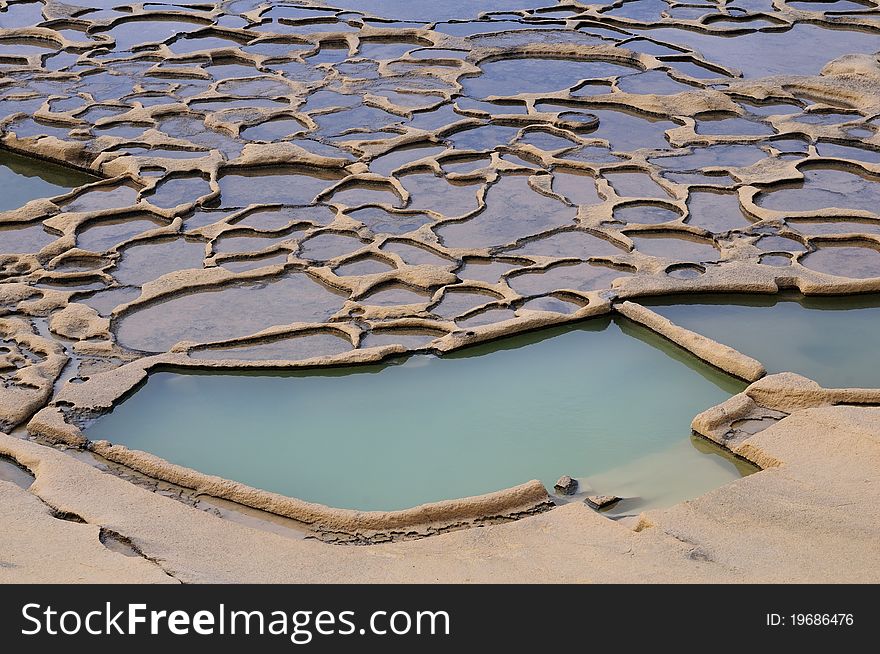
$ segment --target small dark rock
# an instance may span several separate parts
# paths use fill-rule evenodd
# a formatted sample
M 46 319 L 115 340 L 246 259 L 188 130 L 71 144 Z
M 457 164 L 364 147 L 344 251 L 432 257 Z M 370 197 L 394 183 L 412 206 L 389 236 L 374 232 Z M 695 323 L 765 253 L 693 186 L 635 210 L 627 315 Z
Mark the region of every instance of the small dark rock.
M 563 495 L 572 495 L 576 493 L 578 486 L 578 481 L 567 475 L 563 475 L 556 483 L 554 488 L 557 493 Z
M 592 495 L 587 497 L 586 502 L 588 505 L 595 509 L 601 509 L 613 505 L 621 499 L 620 497 L 609 495 Z

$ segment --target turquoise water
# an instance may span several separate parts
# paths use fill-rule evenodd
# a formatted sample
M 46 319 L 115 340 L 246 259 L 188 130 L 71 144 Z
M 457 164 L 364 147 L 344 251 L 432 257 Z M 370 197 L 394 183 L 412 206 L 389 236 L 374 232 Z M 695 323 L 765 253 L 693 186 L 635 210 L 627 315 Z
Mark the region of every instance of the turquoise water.
M 793 371 L 808 377 L 827 387 L 880 387 L 880 350 L 877 346 L 878 330 L 880 323 L 880 295 L 837 297 L 807 297 L 791 294 L 774 296 L 749 296 L 741 295 L 706 297 L 668 298 L 661 301 L 646 302 L 653 309 L 676 323 L 737 349 L 761 361 L 770 372 Z
M 170 461 L 271 491 L 339 507 L 392 510 L 427 502 L 491 492 L 537 478 L 550 488 L 563 473 L 580 478 L 596 492 L 637 495 L 630 505 L 642 508 L 692 497 L 740 476 L 741 468 L 728 458 L 703 454 L 691 444 L 690 420 L 698 413 L 741 390 L 743 385 L 628 321 L 603 318 L 568 327 L 514 337 L 442 357 L 416 356 L 394 364 L 295 372 L 224 374 L 156 371 L 139 391 L 87 429 L 88 436 L 151 452 Z M 662 474 L 640 475 L 638 469 L 656 468 L 659 460 Z M 589 482 L 595 474 L 602 484 Z
M 60 195 L 75 187 L 97 181 L 96 178 L 81 172 L 39 160 L 26 157 L 0 149 L 0 211 L 15 209 L 34 199 Z

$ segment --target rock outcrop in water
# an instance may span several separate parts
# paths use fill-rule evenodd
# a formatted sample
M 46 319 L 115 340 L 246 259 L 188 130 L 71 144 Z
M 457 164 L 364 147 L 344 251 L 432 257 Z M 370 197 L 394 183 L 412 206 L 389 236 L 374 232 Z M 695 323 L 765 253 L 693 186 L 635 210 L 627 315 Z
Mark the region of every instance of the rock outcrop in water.
M 572 495 L 576 493 L 578 488 L 578 481 L 565 474 L 555 483 L 554 490 L 561 495 Z

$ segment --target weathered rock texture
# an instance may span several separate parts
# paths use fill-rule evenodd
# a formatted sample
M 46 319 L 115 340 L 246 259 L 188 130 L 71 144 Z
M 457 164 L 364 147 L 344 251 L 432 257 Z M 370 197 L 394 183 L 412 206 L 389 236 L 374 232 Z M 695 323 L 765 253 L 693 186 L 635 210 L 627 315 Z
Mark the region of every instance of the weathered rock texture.
M 880 441 L 876 427 L 880 414 L 877 407 L 823 406 L 800 409 L 746 441 L 740 451 L 758 461 L 776 461 L 777 465 L 734 482 L 691 501 L 642 515 L 635 529 L 607 519 L 578 502 L 512 523 L 453 532 L 419 540 L 353 548 L 287 538 L 227 521 L 136 486 L 50 448 L 9 436 L 0 436 L 0 453 L 13 456 L 37 475 L 30 492 L 0 481 L 3 512 L 15 511 L 30 528 L 0 531 L 0 550 L 7 565 L 0 567 L 0 582 L 43 579 L 136 581 L 162 580 L 161 570 L 182 582 L 531 582 L 877 582 L 880 578 L 876 562 L 880 523 L 875 507 L 880 498 Z M 140 559 L 100 551 L 98 526 L 122 535 L 159 568 L 154 571 Z M 80 515 L 87 525 L 75 525 L 50 518 L 35 494 L 58 510 Z M 72 548 L 67 533 L 81 533 L 85 543 Z
M 383 2 L 333 8 L 312 0 L 296 7 L 261 2 L 142 5 L 93 11 L 57 2 L 0 2 L 0 141 L 4 148 L 65 165 L 70 173 L 41 171 L 48 181 L 76 172 L 78 180 L 0 211 L 0 429 L 27 424 L 31 435 L 77 447 L 88 445 L 76 421 L 109 409 L 158 365 L 234 368 L 284 368 L 370 362 L 415 350 L 443 352 L 506 335 L 619 310 L 724 370 L 753 382 L 764 373 L 761 364 L 663 320 L 632 302 L 648 295 L 707 292 L 773 293 L 789 287 L 810 295 L 880 291 L 880 65 L 877 58 L 878 9 L 873 3 L 844 12 L 805 11 L 779 2 L 760 10 L 617 2 L 601 6 L 575 2 L 477 15 L 468 2 L 424 7 L 425 16 L 383 16 Z M 701 432 L 736 450 L 755 439 L 755 425 L 773 422 L 829 396 L 803 382 L 779 389 L 769 379 L 694 423 Z M 108 443 L 96 449 L 153 474 L 243 499 L 252 490 L 160 463 Z M 594 522 L 623 546 L 635 537 L 569 506 L 536 520 Z M 853 439 L 871 410 L 820 409 L 823 421 L 838 415 Z M 242 358 L 242 348 L 269 342 L 290 347 L 288 357 L 267 359 Z M 520 514 L 546 501 L 533 486 L 499 513 Z M 391 339 L 371 347 L 370 336 L 415 332 L 426 337 L 418 347 Z M 262 495 L 251 502 L 268 509 L 301 502 Z M 535 535 L 522 525 L 478 533 Z M 859 401 L 860 391 L 841 391 L 835 402 Z M 771 482 L 745 481 L 735 487 L 751 489 Z M 761 465 L 777 460 L 770 447 Z M 779 479 L 769 470 L 755 479 Z

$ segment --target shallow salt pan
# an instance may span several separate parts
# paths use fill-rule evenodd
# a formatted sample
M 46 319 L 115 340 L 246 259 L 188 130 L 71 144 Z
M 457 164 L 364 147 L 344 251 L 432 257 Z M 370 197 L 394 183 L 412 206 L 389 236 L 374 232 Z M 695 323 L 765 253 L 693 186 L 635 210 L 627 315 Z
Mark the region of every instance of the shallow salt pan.
M 618 485 L 613 469 L 635 465 L 644 457 L 665 457 L 666 465 L 677 471 L 677 484 L 644 482 L 631 511 L 660 500 L 666 503 L 693 496 L 741 475 L 736 465 L 720 456 L 707 456 L 690 445 L 690 421 L 695 414 L 741 389 L 742 385 L 631 324 L 598 319 L 570 328 L 513 338 L 441 358 L 414 357 L 401 364 L 274 375 L 202 375 L 162 372 L 153 374 L 145 387 L 88 430 L 89 438 L 104 438 L 163 456 L 170 461 L 288 495 L 340 507 L 383 510 L 403 508 L 424 502 L 491 492 L 539 477 L 549 488 L 563 473 L 584 479 L 585 486 L 596 475 L 595 489 L 615 493 Z M 631 481 L 632 471 L 618 479 Z
M 96 181 L 95 177 L 69 168 L 24 157 L 0 148 L 0 212 L 17 208 L 35 199 L 60 195 L 73 188 Z M 0 245 L 0 253 L 9 251 Z
M 475 77 L 468 77 L 463 80 L 463 93 L 475 98 L 484 98 L 490 96 L 507 96 L 525 93 L 542 93 L 563 90 L 572 86 L 581 80 L 610 77 L 637 72 L 636 68 L 603 61 L 586 61 L 574 59 L 530 58 L 513 58 L 481 63 L 482 75 Z
M 880 314 L 880 298 L 874 295 L 832 298 L 802 297 L 787 295 L 770 297 L 734 295 L 726 296 L 681 298 L 646 302 L 652 309 L 680 325 L 698 332 L 760 360 L 770 372 L 793 371 L 809 377 L 826 387 L 880 387 L 880 351 L 873 345 Z
M 195 291 L 128 312 L 118 321 L 117 338 L 121 345 L 137 350 L 156 352 L 166 351 L 176 343 L 183 340 L 206 342 L 245 336 L 269 327 L 299 322 L 324 322 L 341 308 L 344 298 L 329 288 L 311 280 L 307 275 L 294 273 L 280 278 Z M 235 307 L 235 313 L 228 312 L 228 307 Z
M 426 3 L 350 0 L 332 8 L 234 3 L 128 6 L 97 0 L 97 9 L 58 23 L 52 4 L 14 3 L 0 10 L 3 26 L 43 24 L 40 41 L 33 30 L 11 31 L 3 37 L 5 85 L 0 86 L 0 136 L 7 147 L 101 171 L 109 179 L 60 201 L 69 181 L 53 186 L 50 166 L 35 161 L 13 170 L 0 189 L 0 279 L 8 321 L 28 336 L 47 319 L 73 339 L 63 349 L 80 360 L 81 399 L 91 393 L 90 377 L 157 352 L 175 361 L 188 355 L 167 350 L 181 341 L 197 341 L 188 356 L 200 366 L 333 355 L 338 362 L 380 355 L 375 346 L 441 349 L 606 310 L 622 296 L 701 288 L 767 289 L 794 286 L 830 293 L 880 289 L 876 210 L 874 57 L 835 57 L 878 50 L 869 12 L 837 14 L 852 3 L 817 3 L 809 15 L 763 0 L 744 0 L 728 7 L 690 6 L 651 0 L 584 9 L 548 0 Z M 516 430 L 520 424 L 543 436 L 559 417 L 514 414 L 548 383 L 564 427 L 569 416 L 556 399 L 584 389 L 579 425 L 641 403 L 662 423 L 651 389 L 621 410 L 616 396 L 597 407 L 589 402 L 632 384 L 641 364 L 622 353 L 609 374 L 584 339 L 564 349 L 582 364 L 575 375 L 561 363 L 566 388 L 552 386 L 553 371 L 536 364 L 537 382 L 522 373 L 495 385 L 495 349 L 486 350 L 486 372 L 462 372 L 514 402 L 510 443 L 488 439 L 504 457 L 473 452 L 483 474 L 487 491 L 537 475 L 550 484 L 559 473 L 547 461 L 583 459 L 594 490 L 630 494 L 619 510 L 638 511 L 666 493 L 703 488 L 674 466 L 661 491 L 626 483 L 637 476 L 648 479 L 690 443 L 646 457 L 653 444 L 626 445 L 637 434 L 625 434 L 619 461 L 580 452 L 564 433 L 547 438 L 547 455 Z M 383 380 L 421 361 L 431 376 L 423 406 L 383 381 L 382 415 L 356 441 L 361 423 L 348 415 L 338 424 L 313 420 L 304 452 L 361 455 L 391 427 L 410 437 L 436 412 L 462 417 L 428 444 L 452 437 L 453 452 L 472 446 L 458 433 L 473 424 L 490 432 L 504 407 L 493 397 L 470 413 L 436 407 L 435 397 L 457 409 L 456 397 L 434 392 L 434 378 L 475 397 L 482 391 L 434 368 L 464 365 L 449 359 L 419 359 L 355 379 Z M 416 470 L 394 498 L 416 490 L 437 498 L 480 491 L 466 484 L 446 491 L 411 461 L 426 454 L 453 468 L 463 463 L 419 449 L 412 459 L 359 457 L 359 466 Z M 12 372 L 3 381 L 48 403 L 53 379 L 30 374 L 40 388 L 18 383 Z M 260 444 L 265 407 L 238 430 Z M 362 381 L 340 392 L 359 420 Z M 80 306 L 64 308 L 66 293 L 111 321 L 94 319 Z M 239 393 L 247 401 L 263 388 L 251 378 Z M 272 424 L 261 461 L 275 462 Z M 603 347 L 607 335 L 623 323 L 588 335 Z M 400 398 L 420 411 L 419 422 L 396 402 Z M 63 46 L 69 40 L 91 42 L 89 51 Z M 375 485 L 354 471 L 352 488 Z M 593 464 L 618 481 L 605 487 Z M 228 455 L 248 460 L 233 438 Z M 350 9 L 383 14 L 390 20 L 370 19 Z M 687 419 L 713 402 L 681 410 Z M 793 341 L 803 336 L 797 324 L 785 334 Z M 282 413 L 287 425 L 298 425 L 301 416 Z M 319 398 L 331 418 L 342 411 Z M 595 390 L 594 371 L 610 384 Z M 806 341 L 822 358 L 825 344 Z M 269 465 L 266 479 L 284 477 Z M 132 379 L 124 370 L 105 379 Z

